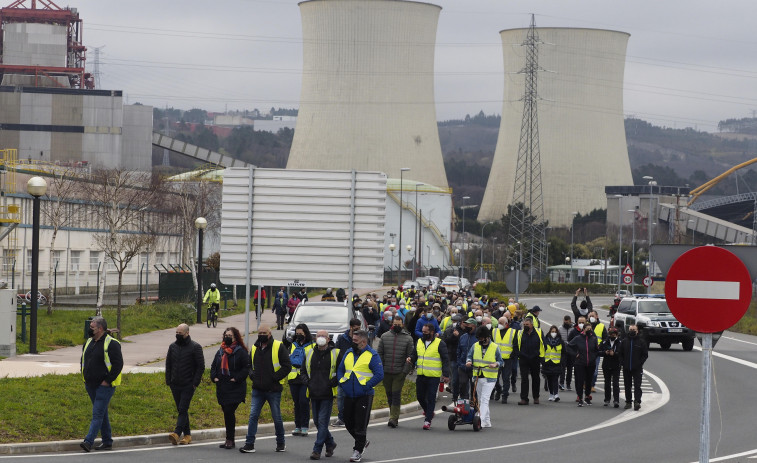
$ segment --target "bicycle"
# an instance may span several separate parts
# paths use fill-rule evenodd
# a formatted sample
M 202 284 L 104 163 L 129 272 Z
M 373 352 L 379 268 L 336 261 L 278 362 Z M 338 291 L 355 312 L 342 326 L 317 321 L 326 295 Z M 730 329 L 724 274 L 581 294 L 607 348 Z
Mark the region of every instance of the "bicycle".
M 211 323 L 214 328 L 217 326 L 219 305 L 216 303 L 208 304 L 207 309 L 207 319 L 206 323 L 208 328 L 211 328 Z

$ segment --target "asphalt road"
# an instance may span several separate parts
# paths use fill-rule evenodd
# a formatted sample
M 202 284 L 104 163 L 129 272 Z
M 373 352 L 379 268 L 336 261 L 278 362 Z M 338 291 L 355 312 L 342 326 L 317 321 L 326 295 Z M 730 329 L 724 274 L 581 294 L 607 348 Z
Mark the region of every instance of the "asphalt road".
M 625 411 L 602 407 L 601 392 L 596 393 L 593 407 L 577 408 L 570 393 L 563 393 L 561 403 L 549 403 L 543 394 L 541 405 L 517 406 L 512 399 L 508 405 L 492 404 L 492 428 L 476 433 L 464 425 L 451 433 L 446 426 L 447 413 L 438 413 L 431 431 L 423 431 L 421 415 L 403 418 L 398 429 L 387 428 L 384 419 L 371 425 L 368 435 L 371 442 L 363 460 L 374 463 L 429 460 L 438 463 L 457 463 L 463 460 L 537 462 L 552 461 L 601 462 L 696 462 L 698 458 L 701 381 L 701 353 L 697 348 L 692 352 L 683 352 L 678 344 L 664 352 L 653 344 L 646 367 L 645 383 L 652 392 L 646 393 L 641 412 Z M 757 444 L 754 440 L 754 417 L 757 412 L 757 402 L 750 399 L 757 375 L 757 337 L 726 333 L 715 348 L 714 360 L 715 384 L 712 400 L 711 435 L 712 461 L 743 462 L 757 461 Z M 273 436 L 259 436 L 256 446 L 259 451 L 253 455 L 219 449 L 218 442 L 193 444 L 185 447 L 163 446 L 117 450 L 106 455 L 74 453 L 20 457 L 0 457 L 4 461 L 47 462 L 54 461 L 75 462 L 96 459 L 115 462 L 152 461 L 172 462 L 229 461 L 308 461 L 314 439 L 313 433 L 308 437 L 287 437 L 287 453 L 275 454 Z M 564 314 L 569 313 L 569 298 L 560 296 L 552 298 L 522 298 L 529 307 L 538 304 L 543 308 L 542 320 L 547 323 L 560 323 Z M 338 447 L 332 461 L 348 461 L 353 442 L 343 428 L 332 428 Z M 609 298 L 593 298 L 596 307 L 610 303 Z M 236 442 L 240 446 L 244 440 L 241 436 Z M 601 320 L 606 320 L 606 313 L 600 313 Z

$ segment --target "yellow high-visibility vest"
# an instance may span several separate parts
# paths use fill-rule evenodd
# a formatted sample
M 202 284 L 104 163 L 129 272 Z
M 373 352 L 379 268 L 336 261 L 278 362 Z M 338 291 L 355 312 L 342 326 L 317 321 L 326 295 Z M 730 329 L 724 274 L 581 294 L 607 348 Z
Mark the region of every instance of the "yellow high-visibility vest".
M 344 358 L 345 370 L 344 376 L 338 381 L 341 383 L 348 381 L 350 377 L 354 374 L 360 384 L 365 386 L 369 380 L 373 377 L 373 373 L 370 369 L 370 363 L 374 354 L 368 350 L 365 350 L 358 358 L 356 362 L 354 358 L 354 352 L 351 348 Z
M 482 348 L 479 342 L 474 343 L 473 363 L 474 375 L 478 368 L 480 368 L 482 373 L 485 378 L 497 378 L 499 367 L 490 368 L 490 364 L 496 363 L 496 349 L 492 349 L 492 344 L 489 345 L 485 353 L 482 356 Z
M 600 322 L 594 327 L 594 332 L 597 338 L 598 344 L 601 344 L 604 335 L 605 329 L 605 328 L 604 324 Z
M 120 341 L 113 338 L 106 333 L 104 341 L 104 360 L 107 370 L 110 372 L 112 368 L 112 364 L 110 360 L 108 350 L 110 342 L 114 341 L 120 344 Z M 82 377 L 84 377 L 84 356 L 88 347 L 91 342 L 93 338 L 90 337 L 85 344 L 84 348 L 82 352 L 81 369 Z M 122 374 L 120 372 L 117 377 L 111 384 L 111 386 L 120 386 L 122 378 Z
M 556 364 L 560 364 L 562 348 L 562 343 L 554 347 L 547 345 L 545 351 L 545 362 L 552 362 Z
M 275 372 L 281 369 L 281 365 L 279 362 L 279 349 L 281 345 L 281 341 L 273 340 L 273 345 L 271 350 L 272 354 L 272 360 L 274 371 Z M 252 345 L 250 353 L 251 361 L 251 367 L 254 371 L 254 358 L 256 351 L 256 346 Z M 287 381 L 287 377 L 280 379 L 280 384 L 284 385 Z
M 416 348 L 418 357 L 417 364 L 417 372 L 418 376 L 437 377 L 442 377 L 442 360 L 438 349 L 441 342 L 440 338 L 435 338 L 426 348 L 425 343 L 422 339 L 418 339 Z
M 333 378 L 336 377 L 338 355 L 341 349 L 333 348 L 330 353 L 331 359 L 330 369 L 329 374 L 329 378 Z M 305 370 L 309 378 L 311 375 L 311 363 L 312 357 L 314 353 L 314 349 L 311 348 L 306 354 Z M 336 386 L 332 388 L 332 392 L 335 396 L 337 393 Z M 309 388 L 306 394 L 309 398 Z
M 499 347 L 500 352 L 502 359 L 510 359 L 513 349 L 513 343 L 514 335 L 516 330 L 509 328 L 504 329 L 506 330 L 501 330 L 498 328 L 493 329 L 493 335 L 494 341 Z
M 292 380 L 296 378 L 300 373 L 301 367 L 296 367 L 292 364 L 292 369 L 287 377 L 288 380 Z M 309 351 L 313 350 L 313 342 L 304 347 L 306 358 Z M 296 347 L 293 342 L 290 349 L 290 356 L 295 352 Z

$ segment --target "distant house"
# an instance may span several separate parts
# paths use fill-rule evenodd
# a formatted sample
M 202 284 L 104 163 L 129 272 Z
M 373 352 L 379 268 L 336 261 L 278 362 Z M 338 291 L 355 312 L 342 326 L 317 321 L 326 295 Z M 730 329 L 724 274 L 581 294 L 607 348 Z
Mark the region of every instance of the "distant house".
M 293 116 L 273 116 L 273 120 L 254 120 L 254 130 L 259 131 L 266 131 L 276 133 L 283 128 L 295 129 L 296 125 L 297 117 Z

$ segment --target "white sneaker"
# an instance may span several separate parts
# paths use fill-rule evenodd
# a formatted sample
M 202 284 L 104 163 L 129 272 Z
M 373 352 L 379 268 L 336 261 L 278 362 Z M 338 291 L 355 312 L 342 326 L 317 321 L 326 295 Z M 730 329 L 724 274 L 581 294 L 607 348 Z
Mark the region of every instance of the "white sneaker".
M 550 394 L 548 401 L 554 401 L 554 395 Z
M 362 453 L 356 450 L 353 450 L 353 453 L 349 461 L 352 462 L 360 462 L 362 458 Z

